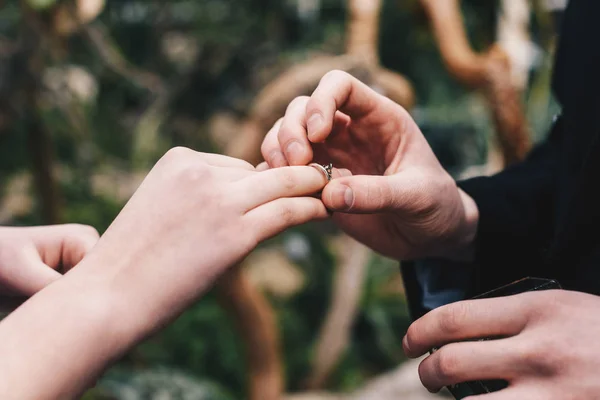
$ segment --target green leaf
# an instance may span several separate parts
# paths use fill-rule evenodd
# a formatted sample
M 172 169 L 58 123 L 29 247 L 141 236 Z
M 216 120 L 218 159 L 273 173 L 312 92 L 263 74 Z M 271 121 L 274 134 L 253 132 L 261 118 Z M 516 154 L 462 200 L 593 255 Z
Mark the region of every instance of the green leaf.
M 31 8 L 35 9 L 40 11 L 45 10 L 51 7 L 55 4 L 57 0 L 27 0 L 27 2 Z

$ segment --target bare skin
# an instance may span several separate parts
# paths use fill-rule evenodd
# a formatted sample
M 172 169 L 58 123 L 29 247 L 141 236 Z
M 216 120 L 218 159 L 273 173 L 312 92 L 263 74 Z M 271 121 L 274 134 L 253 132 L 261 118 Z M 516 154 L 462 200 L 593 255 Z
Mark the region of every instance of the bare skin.
M 170 151 L 159 161 L 109 228 L 94 246 L 90 239 L 84 250 L 64 253 L 60 258 L 77 267 L 70 270 L 60 279 L 48 271 L 52 265 L 40 263 L 58 259 L 56 246 L 36 252 L 29 246 L 22 246 L 24 258 L 31 258 L 40 275 L 37 285 L 20 287 L 29 293 L 50 282 L 0 323 L 0 399 L 75 399 L 99 377 L 105 368 L 131 347 L 175 318 L 207 290 L 218 276 L 244 257 L 260 242 L 294 225 L 328 217 L 328 211 L 314 194 L 322 190 L 327 181 L 322 173 L 313 167 L 302 166 L 259 172 L 251 165 L 243 161 L 219 155 L 198 153 L 182 147 Z M 73 244 L 79 240 L 75 234 Z M 78 256 L 85 253 L 83 260 Z
M 8 296 L 31 296 L 46 286 L 62 276 L 58 269 L 65 273 L 79 263 L 98 241 L 99 236 L 97 231 L 89 226 L 73 224 L 38 227 L 0 227 L 0 298 Z
M 502 379 L 509 382 L 509 388 L 491 394 L 469 397 L 469 400 L 501 400 L 524 399 L 539 400 L 580 399 L 600 399 L 598 340 L 600 336 L 600 318 L 597 311 L 600 306 L 600 299 L 596 296 L 578 292 L 557 290 L 525 293 L 509 297 L 458 302 L 433 310 L 411 325 L 403 342 L 404 350 L 409 357 L 415 358 L 427 353 L 433 347 L 443 346 L 420 364 L 419 373 L 424 386 L 432 392 L 437 392 L 444 386 L 462 382 L 483 379 Z M 502 339 L 487 341 L 464 341 L 484 337 L 505 337 Z
M 344 176 L 331 182 L 323 191 L 322 199 L 327 208 L 334 211 L 334 220 L 349 234 L 380 253 L 399 260 L 426 256 L 439 256 L 468 260 L 477 225 L 478 211 L 474 201 L 457 187 L 453 179 L 442 167 L 416 124 L 405 109 L 371 89 L 345 72 L 333 71 L 324 76 L 311 97 L 299 97 L 290 104 L 285 115 L 267 135 L 262 146 L 262 153 L 269 169 L 288 165 L 305 165 L 313 161 L 349 170 L 354 176 Z

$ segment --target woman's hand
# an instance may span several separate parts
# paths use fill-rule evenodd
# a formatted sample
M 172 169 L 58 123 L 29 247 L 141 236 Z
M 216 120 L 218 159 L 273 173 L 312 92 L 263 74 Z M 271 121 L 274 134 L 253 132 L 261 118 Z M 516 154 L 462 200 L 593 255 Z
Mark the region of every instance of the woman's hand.
M 74 398 L 85 390 L 107 366 L 134 345 L 176 317 L 212 285 L 219 275 L 246 256 L 258 243 L 294 225 L 329 216 L 325 207 L 315 195 L 328 183 L 325 176 L 315 168 L 304 166 L 283 168 L 259 172 L 247 162 L 219 155 L 198 153 L 182 147 L 168 152 L 153 168 L 134 195 L 86 258 L 65 276 L 35 295 L 0 323 L 0 398 L 36 399 L 40 398 L 57 399 Z
M 18 296 L 29 297 L 61 277 L 61 272 L 66 272 L 78 264 L 97 242 L 99 237 L 97 232 L 93 227 L 75 224 L 31 227 L 0 227 L 0 296 Z
M 110 276 L 113 284 L 128 289 L 122 291 L 125 303 L 145 316 L 147 325 L 156 325 L 159 320 L 171 317 L 200 295 L 224 270 L 242 259 L 261 242 L 292 226 L 329 216 L 320 199 L 313 196 L 328 183 L 323 174 L 314 168 L 303 166 L 257 172 L 253 166 L 244 161 L 220 155 L 200 153 L 184 148 L 177 148 L 170 151 L 160 160 L 104 235 L 89 258 L 96 268 L 85 269 L 82 274 L 91 271 L 102 276 Z

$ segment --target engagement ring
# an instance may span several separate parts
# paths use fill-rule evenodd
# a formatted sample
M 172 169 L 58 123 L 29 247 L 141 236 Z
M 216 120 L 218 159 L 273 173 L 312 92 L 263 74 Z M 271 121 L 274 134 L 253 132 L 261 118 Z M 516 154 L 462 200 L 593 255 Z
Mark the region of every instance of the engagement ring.
M 308 165 L 311 166 L 319 170 L 324 174 L 327 179 L 327 181 L 331 181 L 332 178 L 332 174 L 333 166 L 331 162 L 329 165 L 321 165 L 316 163 L 312 163 Z

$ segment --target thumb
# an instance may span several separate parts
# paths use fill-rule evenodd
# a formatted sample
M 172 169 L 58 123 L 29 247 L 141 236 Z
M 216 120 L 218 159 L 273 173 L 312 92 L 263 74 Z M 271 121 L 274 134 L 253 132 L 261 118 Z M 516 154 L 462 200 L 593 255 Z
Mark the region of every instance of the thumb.
M 398 203 L 397 191 L 393 176 L 386 176 L 356 175 L 355 176 L 345 177 L 333 180 L 323 189 L 322 201 L 328 209 L 341 212 L 366 213 L 381 211 L 392 208 Z
M 389 211 L 399 212 L 404 211 L 410 214 L 428 210 L 432 197 L 432 188 L 428 183 L 429 178 L 422 174 L 407 171 L 389 176 L 361 175 L 350 176 L 332 180 L 323 190 L 322 201 L 328 209 L 339 212 L 366 213 Z

